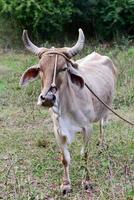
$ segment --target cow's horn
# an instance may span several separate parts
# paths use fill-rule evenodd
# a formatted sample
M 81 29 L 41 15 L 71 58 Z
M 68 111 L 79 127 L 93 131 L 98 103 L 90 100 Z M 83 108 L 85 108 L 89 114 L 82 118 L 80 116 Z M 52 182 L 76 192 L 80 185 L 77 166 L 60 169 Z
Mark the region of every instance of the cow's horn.
M 27 33 L 27 30 L 23 30 L 22 39 L 26 48 L 33 53 L 37 55 L 41 52 L 42 48 L 40 48 L 34 45 L 30 40 Z
M 68 53 L 70 57 L 74 56 L 80 52 L 83 48 L 84 47 L 85 37 L 83 32 L 82 29 L 79 29 L 79 35 L 77 43 L 71 48 L 66 52 Z

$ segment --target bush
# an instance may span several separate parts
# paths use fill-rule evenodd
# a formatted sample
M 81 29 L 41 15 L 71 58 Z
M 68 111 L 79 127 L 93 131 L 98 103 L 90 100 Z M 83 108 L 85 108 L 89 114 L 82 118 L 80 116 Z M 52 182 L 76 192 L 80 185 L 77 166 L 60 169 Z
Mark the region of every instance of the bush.
M 133 15 L 134 7 L 134 0 L 86 0 L 80 1 L 82 0 L 78 0 L 74 2 L 77 9 L 77 10 L 74 15 L 74 18 L 73 23 L 80 24 L 92 34 L 98 38 L 105 38 L 110 39 L 114 37 L 118 38 L 121 34 L 133 34 L 134 28 L 133 23 L 134 25 L 134 13 Z
M 55 36 L 57 36 L 58 32 L 63 32 L 64 26 L 67 23 L 71 21 L 71 15 L 73 11 L 73 5 L 72 1 L 58 0 L 29 0 L 20 0 L 22 1 L 14 0 L 10 1 L 6 0 L 2 0 L 1 3 L 0 7 L 2 11 L 3 14 L 6 14 L 11 16 L 15 19 L 16 19 L 17 24 L 23 29 L 27 29 L 34 33 L 35 34 L 40 33 L 41 36 L 49 36 L 49 38 Z
M 75 32 L 78 27 L 84 28 L 85 32 L 94 36 L 99 39 L 110 39 L 114 37 L 120 37 L 120 34 L 133 35 L 134 27 L 134 17 L 133 13 L 134 7 L 134 0 L 72 0 L 68 1 L 64 0 L 20 0 L 22 1 L 14 0 L 11 1 L 7 0 L 0 0 L 0 9 L 1 13 L 5 14 L 14 19 L 17 23 L 17 27 L 21 27 L 21 29 L 27 29 L 35 35 L 39 35 L 43 37 L 54 38 L 60 38 L 63 33 L 71 33 Z

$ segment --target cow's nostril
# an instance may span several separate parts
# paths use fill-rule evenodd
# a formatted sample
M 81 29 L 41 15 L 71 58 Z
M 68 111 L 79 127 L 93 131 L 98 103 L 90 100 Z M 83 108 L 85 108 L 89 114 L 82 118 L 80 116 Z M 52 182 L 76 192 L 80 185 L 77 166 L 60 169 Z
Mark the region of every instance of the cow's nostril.
M 42 95 L 40 96 L 41 100 L 45 100 L 45 97 Z
M 56 99 L 56 96 L 54 94 L 53 96 L 53 101 L 57 100 Z

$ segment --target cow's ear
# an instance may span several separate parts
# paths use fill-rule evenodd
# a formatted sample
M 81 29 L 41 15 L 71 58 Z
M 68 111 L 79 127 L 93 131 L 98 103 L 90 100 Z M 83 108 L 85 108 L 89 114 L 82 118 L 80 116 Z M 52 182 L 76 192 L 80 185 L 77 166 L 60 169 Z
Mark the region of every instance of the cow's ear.
M 30 82 L 36 79 L 39 73 L 39 68 L 36 64 L 35 66 L 33 66 L 27 69 L 23 74 L 20 80 L 20 84 L 19 82 L 20 86 L 24 86 L 28 84 Z
M 84 84 L 84 80 L 77 70 L 72 67 L 70 68 L 69 66 L 69 71 L 68 69 L 71 79 L 72 83 L 73 83 L 80 87 L 81 88 L 83 88 L 85 83 Z

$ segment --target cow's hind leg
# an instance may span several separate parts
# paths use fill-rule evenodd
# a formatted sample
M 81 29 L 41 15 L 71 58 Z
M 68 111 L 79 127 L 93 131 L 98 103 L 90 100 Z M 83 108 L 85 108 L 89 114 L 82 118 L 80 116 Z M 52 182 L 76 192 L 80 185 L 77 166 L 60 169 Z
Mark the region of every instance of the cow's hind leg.
M 103 118 L 100 120 L 100 135 L 98 145 L 102 147 L 103 149 L 107 149 L 108 147 L 105 140 L 104 129 L 106 125 L 108 120 L 107 121 L 107 117 Z
M 62 163 L 64 167 L 64 170 L 63 183 L 61 186 L 61 189 L 63 193 L 63 195 L 65 195 L 70 192 L 71 192 L 71 185 L 69 173 L 70 158 L 70 154 L 67 148 L 67 145 L 66 144 L 62 146 L 61 149 L 62 154 L 61 159 Z
M 85 165 L 83 167 L 85 171 L 85 176 L 83 180 L 82 181 L 82 187 L 86 190 L 91 189 L 91 183 L 90 179 L 89 174 L 87 163 L 88 159 L 88 147 L 90 142 L 91 136 L 92 128 L 91 126 L 89 127 L 87 129 L 87 127 L 83 129 L 83 134 L 84 146 L 82 148 L 81 152 L 85 162 Z
M 100 121 L 100 131 L 99 144 L 103 146 L 104 142 L 105 143 L 104 130 L 104 122 L 103 117 Z
M 90 127 L 83 128 L 82 135 L 83 133 L 83 143 L 84 143 L 81 150 L 81 154 L 83 157 L 85 161 L 85 165 L 87 163 L 88 151 L 88 145 L 90 141 L 92 129 L 91 125 Z

